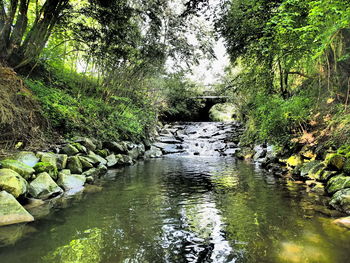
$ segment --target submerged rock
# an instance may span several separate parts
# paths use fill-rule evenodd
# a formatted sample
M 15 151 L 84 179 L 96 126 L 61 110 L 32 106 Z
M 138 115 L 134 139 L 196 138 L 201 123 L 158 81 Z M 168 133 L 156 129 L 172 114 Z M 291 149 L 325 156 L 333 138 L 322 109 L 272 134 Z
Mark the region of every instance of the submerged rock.
M 18 173 L 10 169 L 4 168 L 5 169 L 0 169 L 0 189 L 6 191 L 11 194 L 16 198 L 26 193 L 28 188 L 28 185 L 25 179 L 21 177 Z
M 13 196 L 5 191 L 1 191 L 0 194 L 0 226 L 8 225 L 12 224 L 35 221 L 34 220 L 33 216 L 28 213 Z
M 2 167 L 3 168 L 7 168 L 12 170 L 16 172 L 21 175 L 24 179 L 30 179 L 32 175 L 35 171 L 33 168 L 21 162 L 20 161 L 7 159 L 8 160 L 2 160 L 0 163 Z
M 35 180 L 31 182 L 29 188 L 29 192 L 34 198 L 47 199 L 51 197 L 52 196 L 57 195 L 63 192 L 63 190 L 56 184 L 48 173 L 44 172 L 44 173 L 39 174 Z
M 350 217 L 341 217 L 343 218 L 339 218 L 333 221 L 332 223 L 333 223 L 342 227 L 344 227 L 350 229 Z

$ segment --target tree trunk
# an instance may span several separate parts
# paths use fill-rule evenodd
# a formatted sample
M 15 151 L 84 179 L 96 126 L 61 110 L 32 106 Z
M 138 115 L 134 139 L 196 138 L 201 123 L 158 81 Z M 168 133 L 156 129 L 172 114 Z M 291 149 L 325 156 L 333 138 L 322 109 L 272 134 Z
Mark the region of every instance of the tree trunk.
M 1 33 L 2 29 L 4 26 L 6 19 L 6 13 L 4 5 L 4 0 L 0 0 L 0 31 Z
M 9 11 L 8 12 L 8 16 L 6 17 L 5 22 L 0 32 L 0 58 L 7 58 L 9 50 L 8 51 L 10 44 L 10 39 L 11 29 L 16 12 L 18 4 L 18 0 L 11 0 L 10 3 Z M 1 3 L 3 7 L 3 0 Z
M 27 14 L 30 0 L 20 0 L 19 10 L 17 19 L 11 37 L 11 44 L 13 47 L 15 49 L 19 47 L 22 41 L 25 32 L 27 27 L 28 19 Z

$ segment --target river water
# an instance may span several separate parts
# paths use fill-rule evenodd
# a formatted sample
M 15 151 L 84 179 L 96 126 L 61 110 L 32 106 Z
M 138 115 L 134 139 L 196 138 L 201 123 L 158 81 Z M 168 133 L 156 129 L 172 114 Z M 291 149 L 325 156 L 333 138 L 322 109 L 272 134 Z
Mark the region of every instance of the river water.
M 0 228 L 0 263 L 28 262 L 33 263 L 42 262 L 87 263 L 106 262 L 110 263 L 125 262 L 149 263 L 158 262 L 342 262 L 350 262 L 350 232 L 331 223 L 333 212 L 327 209 L 326 199 L 308 191 L 304 185 L 282 180 L 262 171 L 254 165 L 236 160 L 231 157 L 184 155 L 173 155 L 165 158 L 140 162 L 133 166 L 109 171 L 102 183 L 103 192 L 78 195 L 69 200 L 69 208 L 57 208 L 41 219 L 26 225 Z

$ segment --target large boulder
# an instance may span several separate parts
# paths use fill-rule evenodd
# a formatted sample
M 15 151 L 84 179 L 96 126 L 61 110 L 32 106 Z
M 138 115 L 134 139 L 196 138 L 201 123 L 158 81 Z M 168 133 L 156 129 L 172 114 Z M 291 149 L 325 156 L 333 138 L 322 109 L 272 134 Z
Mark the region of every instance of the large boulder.
M 96 163 L 105 165 L 107 164 L 107 160 L 93 152 L 94 151 L 89 151 L 89 155 L 87 157 L 95 161 Z
M 46 172 L 47 173 L 54 179 L 57 179 L 58 171 L 57 167 L 51 163 L 49 162 L 38 162 L 34 167 L 36 173 L 38 174 Z
M 126 145 L 122 143 L 118 143 L 113 141 L 103 142 L 103 147 L 106 148 L 111 151 L 117 154 L 123 154 L 127 153 L 127 147 Z
M 346 188 L 350 188 L 350 177 L 348 176 L 340 175 L 332 177 L 329 181 L 328 181 L 326 189 L 328 193 L 332 194 L 338 191 Z
M 28 188 L 28 185 L 25 179 L 22 177 L 16 172 L 10 169 L 4 168 L 0 170 L 0 189 L 6 191 L 11 194 L 16 198 L 26 193 Z
M 348 189 L 343 189 L 335 193 L 331 199 L 330 204 L 331 206 L 340 211 L 350 214 L 350 188 L 346 188 Z
M 67 165 L 68 169 L 74 174 L 81 174 L 83 171 L 83 167 L 81 162 L 78 156 L 72 156 L 68 158 L 68 162 Z
M 134 160 L 137 160 L 142 154 L 141 155 L 141 150 L 137 147 L 133 148 L 133 149 L 128 151 L 128 155 Z
M 44 172 L 44 173 L 39 174 L 36 179 L 31 182 L 29 188 L 29 192 L 34 198 L 47 199 L 51 197 L 59 194 L 63 192 L 63 191 L 53 180 L 49 174 Z
M 20 152 L 15 155 L 14 159 L 23 163 L 31 167 L 35 167 L 34 166 L 39 160 L 39 158 L 33 152 L 29 152 L 23 151 L 24 152 Z
M 57 183 L 60 186 L 65 190 L 67 191 L 73 189 L 78 189 L 82 188 L 85 183 L 86 179 L 87 178 L 83 175 L 74 174 L 68 175 L 64 174 L 60 174 L 60 176 Z
M 46 163 L 50 163 L 52 166 L 57 167 L 57 160 L 58 158 L 56 154 L 49 152 L 41 152 L 37 154 L 40 158 L 40 161 Z
M 12 170 L 16 172 L 26 179 L 30 179 L 35 171 L 33 168 L 21 162 L 20 161 L 7 159 L 8 160 L 2 160 L 0 163 L 2 167 L 3 168 L 7 168 Z
M 0 194 L 0 226 L 8 225 L 12 224 L 28 222 L 34 221 L 34 220 L 33 216 L 28 213 L 19 203 L 13 196 L 5 191 L 1 191 Z

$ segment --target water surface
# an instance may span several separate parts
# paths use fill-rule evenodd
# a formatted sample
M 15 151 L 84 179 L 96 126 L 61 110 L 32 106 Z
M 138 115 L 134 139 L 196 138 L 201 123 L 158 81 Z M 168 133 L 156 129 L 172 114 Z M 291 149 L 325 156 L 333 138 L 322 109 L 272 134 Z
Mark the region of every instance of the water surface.
M 57 210 L 40 220 L 26 226 L 5 228 L 0 229 L 0 239 L 4 243 L 0 249 L 0 258 L 2 263 L 31 262 L 87 262 L 143 262 L 293 262 L 350 262 L 350 233 L 342 228 L 332 225 L 325 204 L 326 200 L 311 192 L 308 193 L 302 185 L 279 181 L 271 175 L 262 173 L 255 166 L 229 158 L 217 157 L 188 157 L 181 156 L 141 162 L 133 166 L 109 172 L 101 193 L 81 195 L 79 199 L 74 200 L 69 208 Z

